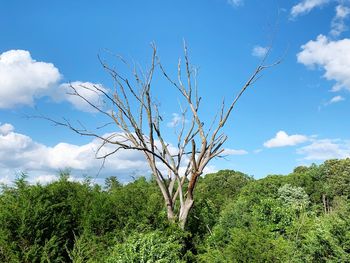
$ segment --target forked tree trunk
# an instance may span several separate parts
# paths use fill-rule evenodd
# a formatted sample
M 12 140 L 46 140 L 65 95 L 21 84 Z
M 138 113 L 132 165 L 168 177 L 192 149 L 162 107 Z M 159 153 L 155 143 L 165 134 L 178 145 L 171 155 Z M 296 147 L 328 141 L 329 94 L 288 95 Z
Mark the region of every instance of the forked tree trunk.
M 179 220 L 179 224 L 182 230 L 183 228 L 184 230 L 188 217 L 189 213 L 193 206 L 194 202 L 195 201 L 191 198 L 187 198 L 183 205 L 180 209 Z

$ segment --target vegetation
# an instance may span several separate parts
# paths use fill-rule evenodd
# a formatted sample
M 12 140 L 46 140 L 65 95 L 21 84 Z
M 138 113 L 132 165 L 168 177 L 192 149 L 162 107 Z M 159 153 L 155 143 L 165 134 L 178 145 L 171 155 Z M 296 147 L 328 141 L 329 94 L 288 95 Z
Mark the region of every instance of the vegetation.
M 46 185 L 31 185 L 26 182 L 26 176 L 22 175 L 10 186 L 2 186 L 0 196 L 0 262 L 181 262 L 350 262 L 350 159 L 330 160 L 320 165 L 313 165 L 309 167 L 298 167 L 289 175 L 271 175 L 258 180 L 239 172 L 225 170 L 199 178 L 201 182 L 198 186 L 194 206 L 187 223 L 185 231 L 168 221 L 162 195 L 155 181 L 140 178 L 126 185 L 120 184 L 115 177 L 108 178 L 104 186 L 92 184 L 88 179 L 83 182 L 69 181 L 69 173 L 61 173 L 59 180 Z

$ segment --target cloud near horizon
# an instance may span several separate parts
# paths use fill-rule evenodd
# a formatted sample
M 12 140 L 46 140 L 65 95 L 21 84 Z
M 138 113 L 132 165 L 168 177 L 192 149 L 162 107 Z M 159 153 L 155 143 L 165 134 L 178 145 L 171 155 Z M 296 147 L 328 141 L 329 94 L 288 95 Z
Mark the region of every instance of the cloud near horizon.
M 141 176 L 149 176 L 151 173 L 147 162 L 142 152 L 135 150 L 121 150 L 107 158 L 101 170 L 102 160 L 96 159 L 96 153 L 101 144 L 101 140 L 96 138 L 85 144 L 80 145 L 61 142 L 53 146 L 47 146 L 34 140 L 28 136 L 20 133 L 15 132 L 15 127 L 8 123 L 0 125 L 0 183 L 10 184 L 16 178 L 16 174 L 23 172 L 28 172 L 29 176 L 29 181 L 33 183 L 46 183 L 55 180 L 59 171 L 67 169 L 72 171 L 72 180 L 81 180 L 86 175 L 93 177 L 102 183 L 105 178 L 109 176 L 117 176 L 122 183 L 132 181 L 132 175 Z M 115 148 L 111 145 L 106 145 L 97 156 L 112 152 Z M 204 174 L 215 172 L 217 169 L 212 165 L 208 165 L 204 170 Z M 186 168 L 186 158 L 184 158 L 184 163 L 181 163 L 180 172 Z M 169 145 L 170 152 L 176 152 L 177 148 Z M 165 167 L 159 161 L 158 168 L 165 171 Z M 120 136 L 120 133 L 112 133 L 116 137 Z M 106 134 L 102 137 L 107 137 L 112 134 Z M 242 154 L 239 150 L 236 154 Z
M 297 149 L 297 154 L 304 155 L 304 160 L 319 161 L 324 161 L 328 159 L 341 159 L 350 157 L 350 141 L 345 140 L 333 139 L 322 139 L 318 140 L 314 140 L 311 144 Z
M 93 139 L 91 142 L 81 145 L 72 144 L 61 142 L 51 147 L 35 141 L 27 135 L 15 132 L 15 128 L 10 124 L 6 123 L 0 126 L 0 182 L 8 183 L 14 179 L 17 172 L 28 172 L 31 177 L 30 181 L 35 182 L 41 179 L 46 182 L 48 178 L 55 178 L 58 171 L 68 168 L 72 170 L 73 174 L 80 175 L 87 173 L 90 177 L 97 175 L 102 164 L 102 160 L 97 160 L 95 155 L 98 148 L 101 144 L 100 139 Z M 141 152 L 128 150 L 122 150 L 106 159 L 104 167 L 99 175 L 100 179 L 112 175 L 118 175 L 120 180 L 124 182 L 131 179 L 130 174 L 136 172 L 145 176 L 150 175 L 148 166 Z M 109 146 L 104 151 L 111 151 L 114 149 Z
M 272 148 L 290 146 L 295 146 L 304 143 L 308 144 L 296 149 L 296 153 L 303 156 L 302 160 L 311 161 L 324 161 L 330 159 L 339 159 L 350 158 L 350 140 L 332 139 L 317 139 L 317 136 L 310 136 L 310 137 L 303 135 L 289 135 L 283 131 L 279 131 L 275 137 L 265 142 L 264 145 L 267 148 Z

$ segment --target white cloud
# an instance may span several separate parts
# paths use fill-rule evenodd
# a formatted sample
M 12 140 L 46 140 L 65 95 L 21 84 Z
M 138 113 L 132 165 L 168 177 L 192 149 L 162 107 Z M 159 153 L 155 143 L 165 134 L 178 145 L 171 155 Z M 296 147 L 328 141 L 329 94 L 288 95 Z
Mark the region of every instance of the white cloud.
M 303 155 L 305 160 L 318 160 L 337 159 L 346 158 L 350 157 L 350 141 L 333 140 L 327 139 L 322 140 L 317 140 L 313 141 L 310 145 L 305 146 L 297 150 L 297 153 Z
M 34 178 L 33 181 L 35 183 L 46 184 L 57 180 L 59 178 L 55 175 L 49 174 L 42 174 L 44 175 L 39 175 Z
M 215 166 L 211 165 L 207 165 L 204 169 L 203 172 L 204 177 L 207 173 L 208 174 L 215 173 L 219 171 Z
M 171 121 L 167 123 L 167 127 L 174 128 L 178 126 L 180 123 L 181 125 L 182 120 L 182 116 L 181 116 L 177 113 L 172 113 L 172 117 Z
M 97 175 L 102 163 L 100 160 L 95 159 L 95 153 L 100 145 L 100 142 L 97 138 L 86 144 L 79 145 L 64 143 L 58 143 L 56 146 L 50 147 L 32 140 L 29 136 L 7 129 L 7 132 L 0 134 L 0 178 L 5 178 L 2 182 L 14 181 L 15 174 L 21 171 L 27 171 L 31 177 L 31 181 L 34 182 L 38 181 L 42 182 L 46 182 L 54 178 L 53 175 L 57 173 L 60 169 L 70 168 L 75 175 L 81 175 L 87 172 L 91 176 Z M 149 168 L 141 152 L 137 151 L 126 151 L 125 150 L 117 153 L 106 160 L 105 166 L 100 175 L 102 178 L 111 175 L 118 175 L 122 181 L 130 179 L 130 172 L 137 172 L 143 175 L 149 175 Z M 104 151 L 113 151 L 112 146 L 108 146 Z M 5 128 L 3 124 L 0 129 Z
M 340 5 L 336 6 L 336 14 L 331 23 L 331 29 L 330 34 L 335 37 L 337 37 L 342 33 L 347 30 L 347 27 L 345 23 L 345 19 L 350 15 L 350 8 L 343 5 Z
M 62 76 L 59 71 L 52 63 L 40 62 L 33 59 L 29 51 L 21 50 L 11 50 L 0 54 L 0 108 L 12 108 L 19 105 L 33 105 L 35 99 L 45 96 L 51 97 L 56 101 L 69 101 L 76 109 L 87 112 L 96 112 L 96 110 L 80 97 L 66 94 L 73 91 L 70 87 L 71 85 L 85 98 L 97 106 L 102 106 L 103 102 L 101 98 L 101 94 L 94 89 L 94 86 L 106 92 L 108 91 L 102 85 L 89 82 L 76 81 L 71 83 L 58 83 Z
M 350 12 L 350 11 L 349 7 L 345 6 L 341 4 L 337 6 L 336 7 L 336 18 L 344 19 L 349 16 Z
M 6 123 L 0 126 L 0 135 L 6 135 L 13 131 L 14 129 L 14 127 L 10 124 Z
M 303 0 L 296 5 L 292 7 L 291 12 L 291 16 L 295 18 L 296 17 L 300 15 L 308 13 L 315 8 L 319 7 L 328 3 L 331 0 Z
M 345 98 L 339 95 L 337 96 L 335 96 L 329 100 L 326 104 L 327 105 L 328 105 L 340 102 L 345 100 Z
M 268 148 L 282 147 L 287 146 L 292 146 L 303 143 L 309 140 L 307 136 L 297 134 L 293 135 L 289 135 L 284 131 L 279 131 L 274 138 L 273 138 L 269 140 L 264 143 L 264 146 Z
M 249 153 L 245 150 L 239 149 L 241 150 L 231 149 L 228 148 L 224 150 L 223 155 L 244 155 Z
M 0 184 L 3 184 L 8 185 L 12 183 L 13 183 L 13 176 L 11 176 L 7 174 L 8 175 L 4 175 L 0 176 Z
M 71 83 L 64 83 L 59 86 L 57 91 L 55 92 L 53 96 L 55 100 L 60 101 L 65 100 L 71 103 L 76 109 L 87 112 L 97 112 L 97 110 L 84 100 L 80 97 L 76 95 L 70 94 L 75 92 L 71 87 L 73 87 L 77 92 L 79 94 L 93 104 L 103 109 L 103 97 L 102 93 L 97 90 L 99 89 L 105 92 L 107 91 L 101 84 L 97 84 L 89 82 L 84 82 L 76 81 Z
M 332 88 L 333 91 L 338 91 L 342 89 L 350 90 L 350 39 L 345 38 L 345 39 L 334 41 L 329 40 L 325 35 L 319 35 L 315 41 L 308 41 L 305 45 L 301 46 L 302 51 L 297 54 L 297 58 L 298 62 L 303 64 L 312 68 L 317 66 L 325 70 L 324 77 L 328 80 L 333 80 L 337 83 Z
M 141 176 L 147 176 L 151 174 L 148 164 L 142 152 L 134 150 L 121 150 L 107 158 L 103 168 L 99 173 L 103 161 L 96 159 L 96 152 L 101 144 L 100 139 L 94 139 L 90 142 L 82 145 L 72 144 L 62 142 L 52 146 L 47 146 L 34 140 L 28 136 L 20 133 L 15 132 L 13 126 L 9 124 L 0 125 L 0 130 L 7 130 L 4 132 L 0 133 L 0 183 L 11 183 L 16 177 L 16 173 L 23 172 L 28 172 L 30 177 L 29 181 L 34 183 L 38 182 L 45 183 L 55 180 L 58 171 L 69 168 L 74 176 L 71 180 L 82 180 L 84 174 L 94 177 L 98 175 L 97 181 L 103 184 L 103 179 L 108 176 L 115 175 L 122 182 L 127 182 L 131 180 L 131 175 Z M 108 145 L 103 148 L 98 156 L 111 152 L 116 148 L 112 145 Z M 180 166 L 180 171 L 184 172 L 188 159 L 186 156 Z M 175 154 L 178 148 L 169 145 L 170 152 Z M 158 162 L 159 170 L 166 171 L 165 166 Z M 204 173 L 213 171 L 213 166 L 208 166 Z M 121 134 L 116 133 L 115 139 Z M 105 134 L 106 137 L 112 134 Z M 155 142 L 159 146 L 160 142 Z
M 240 6 L 244 4 L 244 1 L 242 0 L 227 0 L 228 3 L 233 6 L 236 7 Z
M 0 108 L 11 108 L 17 105 L 32 105 L 35 97 L 40 97 L 46 93 L 58 82 L 61 77 L 59 71 L 52 63 L 40 62 L 33 59 L 28 51 L 22 50 L 11 50 L 0 54 Z
M 268 52 L 268 48 L 266 47 L 259 46 L 255 46 L 252 50 L 252 56 L 258 57 L 259 58 L 263 58 L 266 54 Z

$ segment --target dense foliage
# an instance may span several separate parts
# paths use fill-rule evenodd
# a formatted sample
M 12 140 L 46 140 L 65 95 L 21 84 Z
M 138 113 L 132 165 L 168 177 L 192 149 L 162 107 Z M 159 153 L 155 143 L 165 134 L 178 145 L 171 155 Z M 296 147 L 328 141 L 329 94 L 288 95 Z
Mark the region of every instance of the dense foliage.
M 0 262 L 160 262 L 338 262 L 350 262 L 350 159 L 330 160 L 321 165 L 313 165 L 309 167 L 297 167 L 290 175 L 272 175 L 258 180 L 239 172 L 224 170 L 201 178 L 198 184 L 196 202 L 188 222 L 186 231 L 182 231 L 175 225 L 169 225 L 161 196 L 155 182 L 140 178 L 126 185 L 120 184 L 115 177 L 108 178 L 104 186 L 94 185 L 88 179 L 82 183 L 69 180 L 69 174 L 62 172 L 58 181 L 45 185 L 31 185 L 26 182 L 26 176 L 22 175 L 10 186 L 2 186 L 0 196 Z

